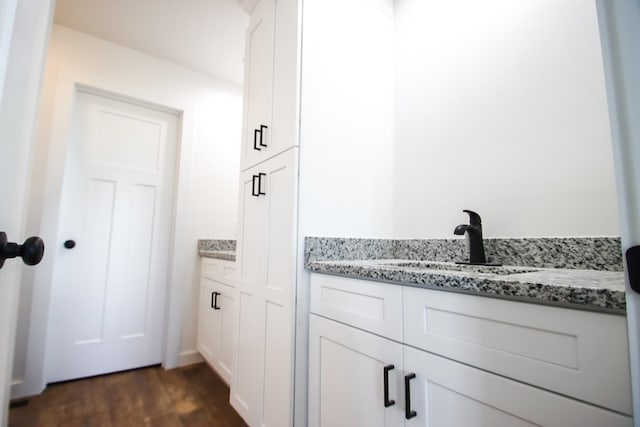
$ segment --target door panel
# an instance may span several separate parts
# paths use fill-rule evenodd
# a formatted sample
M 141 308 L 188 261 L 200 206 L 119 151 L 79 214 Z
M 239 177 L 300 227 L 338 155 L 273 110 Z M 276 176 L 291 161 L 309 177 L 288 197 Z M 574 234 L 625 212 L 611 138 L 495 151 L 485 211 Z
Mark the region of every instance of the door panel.
M 403 426 L 403 398 L 400 393 L 403 368 L 402 345 L 378 336 L 312 314 L 310 318 L 309 341 L 309 427 L 386 426 Z M 385 408 L 384 397 L 383 368 L 389 365 L 395 366 L 389 373 L 389 399 L 396 402 L 392 405 Z
M 404 358 L 405 374 L 413 373 L 417 376 L 410 383 L 410 408 L 416 412 L 416 416 L 406 421 L 406 426 L 445 427 L 467 426 L 472 427 L 516 426 L 581 427 L 621 426 L 631 427 L 632 421 L 630 417 L 594 406 L 456 362 L 427 352 L 404 346 Z
M 218 332 L 219 340 L 218 362 L 219 374 L 230 384 L 232 376 L 232 369 L 234 350 L 233 341 L 234 323 L 236 314 L 235 309 L 236 305 L 235 296 L 235 291 L 225 285 L 219 285 L 218 288 L 221 292 L 219 298 L 221 310 L 219 312 L 217 321 L 219 330 Z
M 250 25 L 246 36 L 245 67 L 245 115 L 243 134 L 242 165 L 243 170 L 275 153 L 271 147 L 272 92 L 273 80 L 274 32 L 275 18 L 275 0 L 260 0 L 252 13 Z M 262 130 L 262 139 L 263 145 L 254 149 L 254 136 L 256 130 L 261 130 L 261 124 L 268 128 Z
M 290 425 L 289 418 L 289 408 L 291 384 L 291 326 L 292 322 L 290 309 L 267 301 L 265 309 L 265 339 L 264 366 L 269 368 L 264 371 L 264 383 L 262 392 L 263 402 L 263 410 L 261 425 L 267 427 L 276 427 Z
M 47 381 L 58 381 L 160 363 L 170 238 L 177 139 L 177 116 L 136 104 L 78 90 L 65 168 L 56 263 L 52 293 L 51 325 L 48 343 Z M 68 239 L 76 241 L 74 249 L 63 249 L 62 242 Z

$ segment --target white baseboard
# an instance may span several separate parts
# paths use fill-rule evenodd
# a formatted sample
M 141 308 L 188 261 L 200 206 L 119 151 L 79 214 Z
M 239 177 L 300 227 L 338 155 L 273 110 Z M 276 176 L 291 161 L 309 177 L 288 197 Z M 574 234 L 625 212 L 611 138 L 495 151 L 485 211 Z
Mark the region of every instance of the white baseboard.
M 15 380 L 15 379 L 11 381 L 10 390 L 10 399 L 19 399 L 39 394 L 43 391 L 41 390 L 28 390 L 25 383 L 23 379 Z
M 178 359 L 178 367 L 185 366 L 197 363 L 203 362 L 204 360 L 200 354 L 195 350 L 191 350 L 189 351 L 185 351 L 180 353 Z

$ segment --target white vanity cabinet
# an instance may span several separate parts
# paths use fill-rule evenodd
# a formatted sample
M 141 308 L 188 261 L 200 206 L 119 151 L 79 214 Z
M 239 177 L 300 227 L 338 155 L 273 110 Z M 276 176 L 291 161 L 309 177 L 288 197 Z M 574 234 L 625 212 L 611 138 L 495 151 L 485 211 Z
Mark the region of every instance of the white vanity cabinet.
M 630 395 L 628 383 L 629 370 L 625 343 L 615 342 L 619 347 L 608 347 L 609 357 L 590 356 L 590 343 L 602 338 L 605 345 L 614 344 L 607 335 L 618 335 L 617 328 L 624 324 L 624 317 L 429 290 L 311 273 L 311 311 L 309 343 L 309 426 L 387 425 L 426 426 L 559 426 L 632 426 L 632 417 L 621 413 Z M 572 350 L 579 366 L 563 368 L 580 372 L 572 379 L 567 376 L 560 381 L 549 381 L 542 365 L 554 365 L 548 359 L 553 356 L 566 365 Z M 572 316 L 593 316 L 604 324 L 590 335 L 587 325 L 576 335 L 561 324 L 567 321 L 573 329 Z M 542 309 L 542 317 L 550 309 L 549 327 L 528 325 L 531 321 L 527 310 Z M 603 392 L 588 394 L 579 389 L 603 387 Z M 612 381 L 593 370 L 601 370 L 612 375 Z M 384 329 L 398 322 L 398 312 L 402 318 L 400 327 Z M 539 364 L 537 372 L 519 372 Z M 503 363 L 512 365 L 505 370 L 500 367 Z M 541 379 L 529 381 L 540 373 Z M 398 303 L 397 292 L 402 295 Z M 443 295 L 447 301 L 438 300 Z
M 234 323 L 236 315 L 236 296 L 235 281 L 236 271 L 235 262 L 211 258 L 202 258 L 201 270 L 197 346 L 198 351 L 212 368 L 230 385 L 232 377 L 232 366 L 234 350 Z

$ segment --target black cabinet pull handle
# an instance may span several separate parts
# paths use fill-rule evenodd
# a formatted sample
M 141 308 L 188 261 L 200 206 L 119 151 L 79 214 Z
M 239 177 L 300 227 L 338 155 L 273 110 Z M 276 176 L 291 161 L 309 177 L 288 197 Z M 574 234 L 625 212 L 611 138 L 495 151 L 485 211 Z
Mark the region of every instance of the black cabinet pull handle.
M 395 365 L 391 364 L 390 365 L 384 366 L 383 369 L 384 392 L 384 407 L 386 408 L 391 406 L 395 404 L 395 400 L 390 400 L 389 397 L 389 371 L 395 369 Z
M 259 197 L 259 184 L 258 187 L 258 192 L 256 192 L 256 180 L 260 178 L 259 177 L 258 175 L 252 175 L 252 196 L 257 197 Z
M 211 295 L 211 308 L 213 308 L 214 310 L 218 310 L 221 308 L 216 304 L 218 303 L 217 298 L 220 295 L 222 295 L 218 292 L 213 291 Z
M 257 137 L 259 132 L 260 134 L 260 140 L 262 140 L 262 136 L 260 130 L 256 129 L 254 129 L 254 137 L 253 146 L 254 150 L 261 151 L 261 150 L 262 149 L 257 146 L 258 142 L 258 138 Z M 262 143 L 259 144 L 262 145 Z
M 32 236 L 26 239 L 22 245 L 12 242 L 7 242 L 7 237 L 5 232 L 0 232 L 0 268 L 2 267 L 6 259 L 21 257 L 24 263 L 28 265 L 36 265 L 41 261 L 44 254 L 44 241 L 39 237 Z
M 260 136 L 259 145 L 262 147 L 267 147 L 267 145 L 263 143 L 263 131 L 266 129 L 268 129 L 268 126 L 264 125 L 260 125 L 260 131 L 259 129 Z
M 66 240 L 63 245 L 65 249 L 72 249 L 76 246 L 76 242 L 73 240 Z
M 405 387 L 405 419 L 409 419 L 413 418 L 417 416 L 417 412 L 411 409 L 410 386 L 410 381 L 416 377 L 416 373 L 412 373 L 405 376 L 405 381 L 404 379 Z
M 625 252 L 626 260 L 627 273 L 631 289 L 637 293 L 640 293 L 640 246 L 632 246 Z
M 266 195 L 266 193 L 262 191 L 262 178 L 265 177 L 266 177 L 266 173 L 259 173 L 258 176 L 258 191 L 257 195 Z

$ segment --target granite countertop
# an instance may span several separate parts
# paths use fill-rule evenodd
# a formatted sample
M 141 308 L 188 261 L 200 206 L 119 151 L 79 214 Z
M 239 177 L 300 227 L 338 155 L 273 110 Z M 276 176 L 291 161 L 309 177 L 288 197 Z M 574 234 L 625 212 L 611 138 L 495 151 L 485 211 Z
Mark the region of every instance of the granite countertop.
M 208 239 L 203 239 L 198 241 L 198 254 L 202 257 L 212 258 L 236 262 L 236 240 Z
M 388 251 L 376 259 L 376 253 L 361 256 L 368 259 L 340 259 L 340 254 L 345 255 L 344 247 L 350 248 L 351 242 L 338 242 L 339 247 L 336 251 L 336 243 L 326 239 L 310 238 L 306 243 L 306 255 L 305 268 L 313 272 L 338 275 L 348 277 L 381 281 L 397 284 L 440 290 L 460 292 L 492 297 L 504 298 L 521 301 L 620 314 L 626 314 L 624 272 L 614 268 L 588 269 L 575 264 L 570 268 L 549 268 L 544 262 L 539 265 L 507 265 L 498 271 L 509 269 L 508 274 L 497 274 L 496 270 L 471 268 L 437 260 L 426 265 L 417 257 L 409 257 L 401 259 Z M 323 260 L 322 252 L 326 255 L 328 247 L 335 255 Z M 396 255 L 407 253 L 394 249 Z M 448 269 L 457 269 L 463 271 L 452 271 Z M 601 252 L 600 245 L 597 252 Z

